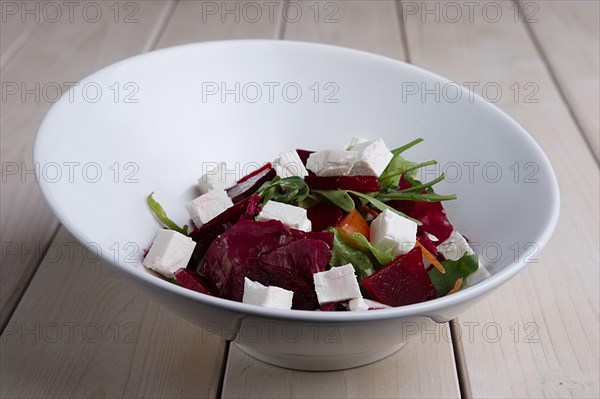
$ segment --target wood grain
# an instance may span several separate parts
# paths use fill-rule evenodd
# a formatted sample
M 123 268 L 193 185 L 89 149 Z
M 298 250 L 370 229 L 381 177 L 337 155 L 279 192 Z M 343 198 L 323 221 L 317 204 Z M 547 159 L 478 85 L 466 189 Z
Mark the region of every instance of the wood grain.
M 147 49 L 154 29 L 170 2 L 156 1 L 146 1 L 137 3 L 126 2 L 116 3 L 90 2 L 101 9 L 101 16 L 96 22 L 91 8 L 85 16 L 81 13 L 87 3 L 79 2 L 79 13 L 73 12 L 73 23 L 69 22 L 68 13 L 55 23 L 46 22 L 41 16 L 39 24 L 32 26 L 30 22 L 19 28 L 20 19 L 6 24 L 12 36 L 17 41 L 20 28 L 27 38 L 7 61 L 0 74 L 3 87 L 2 110 L 0 117 L 2 172 L 2 189 L 0 195 L 0 228 L 2 239 L 2 257 L 0 265 L 0 327 L 5 324 L 32 275 L 58 225 L 40 193 L 33 174 L 32 147 L 35 134 L 42 119 L 61 91 L 65 93 L 68 87 L 99 68 Z M 16 2 L 19 7 L 31 7 L 40 2 Z M 117 4 L 120 12 L 116 23 L 114 13 L 109 7 Z M 139 8 L 131 8 L 131 4 L 137 4 Z
M 460 396 L 451 343 L 447 340 L 430 338 L 422 342 L 418 339 L 411 341 L 397 353 L 383 360 L 363 367 L 344 371 L 312 373 L 283 369 L 255 360 L 231 345 L 223 387 L 223 397 L 255 397 L 259 398 L 286 397 L 454 397 Z M 301 2 L 303 18 L 293 23 L 289 22 L 284 26 L 285 39 L 314 41 L 362 49 L 402 59 L 405 55 L 394 2 L 386 1 L 369 2 L 365 1 L 339 2 L 334 3 L 340 8 L 325 8 L 330 2 Z M 324 19 L 328 15 L 339 22 L 324 23 Z M 448 329 L 448 325 L 437 325 L 438 331 Z M 315 12 L 319 10 L 319 22 L 315 24 Z
M 531 20 L 529 26 L 548 64 L 549 69 L 553 74 L 591 148 L 598 160 L 600 156 L 600 91 L 598 87 L 598 76 L 600 76 L 600 2 L 594 1 L 540 1 L 532 2 L 522 1 L 523 16 Z
M 159 41 L 157 47 L 160 48 L 203 41 L 214 40 L 249 39 L 276 39 L 279 33 L 282 17 L 284 1 L 260 2 L 246 2 L 242 1 L 230 2 L 209 2 L 192 0 L 179 2 L 171 19 Z
M 255 359 L 243 352 L 234 345 L 230 348 L 223 393 L 223 397 L 278 398 L 284 397 L 303 398 L 343 397 L 354 398 L 413 398 L 418 397 L 441 398 L 455 398 L 460 396 L 456 371 L 454 366 L 452 348 L 447 337 L 450 337 L 447 324 L 437 326 L 431 323 L 426 327 L 430 333 L 414 337 L 404 347 L 394 354 L 376 363 L 348 370 L 325 372 L 304 372 L 285 369 L 269 365 Z
M 496 83 L 507 93 L 496 103 L 524 126 L 544 149 L 554 166 L 562 194 L 561 216 L 555 234 L 543 252 L 534 254 L 535 263 L 497 292 L 458 319 L 458 324 L 463 332 L 462 341 L 467 368 L 461 372 L 468 373 L 473 397 L 551 396 L 598 397 L 598 357 L 599 257 L 598 250 L 599 230 L 598 167 L 561 97 L 523 24 L 514 22 L 510 3 L 500 3 L 504 17 L 493 23 L 480 16 L 472 23 L 452 23 L 442 18 L 437 22 L 431 18 L 423 24 L 419 14 L 407 15 L 406 28 L 412 61 L 459 82 Z M 509 88 L 516 83 L 521 87 L 530 82 L 537 90 L 532 102 L 514 97 Z M 466 334 L 470 325 L 479 329 L 470 340 Z M 493 334 L 497 330 L 503 334 L 497 341 Z
M 7 398 L 70 397 L 140 397 L 174 398 L 216 397 L 224 346 L 220 338 L 205 334 L 199 328 L 184 321 L 145 296 L 98 258 L 94 251 L 86 249 L 62 228 L 51 246 L 36 275 L 1 337 L 0 376 L 0 397 Z

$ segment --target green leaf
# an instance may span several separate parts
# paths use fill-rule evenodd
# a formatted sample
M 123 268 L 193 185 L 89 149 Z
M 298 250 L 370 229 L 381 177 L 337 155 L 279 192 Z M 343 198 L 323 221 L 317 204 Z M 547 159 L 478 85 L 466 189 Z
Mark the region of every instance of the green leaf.
M 398 155 L 425 140 L 421 139 L 423 138 L 418 138 L 404 145 L 391 151 L 394 156 Z
M 359 249 L 364 253 L 371 253 L 377 260 L 381 265 L 386 265 L 392 261 L 395 257 L 393 253 L 393 247 L 386 251 L 382 251 L 373 246 L 366 238 L 365 236 L 360 233 L 356 232 L 351 234 L 340 230 L 340 234 L 345 241 L 349 243 L 353 247 Z
M 288 177 L 282 179 L 276 176 L 273 180 L 264 184 L 259 188 L 258 192 L 265 203 L 271 200 L 297 206 L 305 200 L 309 194 L 309 190 L 308 186 L 303 179 L 297 176 Z
M 161 224 L 170 229 L 178 232 L 182 234 L 187 235 L 188 227 L 189 226 L 185 225 L 181 228 L 167 216 L 165 211 L 163 207 L 156 201 L 152 197 L 154 193 L 153 191 L 147 198 L 147 202 L 151 210 L 155 216 L 161 223 Z
M 388 191 L 380 193 L 375 197 L 383 202 L 387 201 L 396 200 L 407 200 L 425 202 L 436 202 L 452 200 L 456 200 L 457 198 L 456 194 L 446 195 L 440 195 L 433 193 L 428 193 L 424 194 L 412 192 L 396 191 Z
M 448 260 L 441 261 L 442 266 L 445 268 L 446 273 L 444 275 L 435 268 L 433 268 L 429 271 L 429 275 L 433 284 L 440 296 L 445 295 L 453 289 L 458 279 L 463 278 L 462 287 L 464 287 L 466 283 L 466 278 L 471 274 L 477 270 L 479 265 L 477 255 L 473 254 L 474 255 L 464 255 L 458 261 Z
M 351 263 L 356 271 L 359 281 L 375 272 L 375 267 L 370 257 L 362 251 L 353 247 L 343 239 L 339 229 L 331 228 L 326 231 L 334 232 L 334 239 L 332 251 L 332 257 L 330 263 L 333 266 L 342 266 Z
M 322 196 L 346 212 L 351 212 L 355 207 L 354 201 L 349 195 L 347 190 L 312 190 L 313 193 L 316 193 Z
M 384 171 L 379 178 L 380 186 L 384 188 L 397 188 L 399 184 L 400 176 L 407 171 L 415 167 L 417 164 L 413 162 L 404 159 L 399 153 L 394 156 Z
M 381 211 L 388 209 L 397 214 L 416 223 L 418 226 L 422 225 L 422 222 L 416 219 L 412 218 L 388 205 L 376 198 L 366 194 L 360 192 L 352 191 L 348 191 L 348 192 L 366 201 L 376 208 Z

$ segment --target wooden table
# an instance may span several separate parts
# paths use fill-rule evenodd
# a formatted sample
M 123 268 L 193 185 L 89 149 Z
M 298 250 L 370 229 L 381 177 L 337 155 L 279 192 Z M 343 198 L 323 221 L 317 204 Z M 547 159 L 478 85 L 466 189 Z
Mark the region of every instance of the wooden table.
M 1 119 L 2 155 L 0 320 L 1 324 L 0 397 L 261 397 L 599 397 L 599 59 L 599 3 L 595 1 L 442 2 L 432 1 L 306 1 L 208 2 L 182 1 L 83 2 L 1 1 Z M 259 362 L 177 317 L 131 287 L 77 244 L 46 207 L 32 173 L 31 149 L 36 130 L 59 91 L 100 68 L 124 58 L 163 47 L 201 41 L 241 38 L 264 38 L 314 41 L 356 48 L 407 61 L 442 74 L 493 101 L 528 130 L 547 153 L 557 173 L 562 196 L 561 216 L 553 239 L 524 272 L 453 322 L 435 327 L 387 359 L 371 365 L 346 371 L 314 373 L 285 370 Z

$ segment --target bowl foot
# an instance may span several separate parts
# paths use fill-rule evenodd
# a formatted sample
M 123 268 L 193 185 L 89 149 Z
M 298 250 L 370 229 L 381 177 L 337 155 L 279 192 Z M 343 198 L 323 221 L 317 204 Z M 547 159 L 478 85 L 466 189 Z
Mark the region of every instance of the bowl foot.
M 242 351 L 254 358 L 273 365 L 285 368 L 308 371 L 328 371 L 348 369 L 365 365 L 375 362 L 393 354 L 404 346 L 405 342 L 396 346 L 372 352 L 364 353 L 356 353 L 344 355 L 334 356 L 299 355 L 293 354 L 273 353 L 258 351 L 250 347 L 234 343 Z

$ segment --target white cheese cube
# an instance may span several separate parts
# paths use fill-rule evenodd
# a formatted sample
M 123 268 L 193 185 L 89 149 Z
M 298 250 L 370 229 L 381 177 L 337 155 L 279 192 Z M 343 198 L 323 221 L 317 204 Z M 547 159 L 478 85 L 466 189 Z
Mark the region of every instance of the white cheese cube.
M 242 302 L 245 303 L 271 308 L 288 309 L 292 308 L 293 292 L 279 287 L 271 286 L 265 286 L 258 282 L 251 281 L 251 280 L 245 277 L 244 284 L 244 289 Z
M 278 177 L 285 178 L 293 176 L 297 176 L 303 178 L 308 175 L 308 172 L 301 160 L 298 154 L 295 150 L 280 153 L 279 157 L 274 162 L 274 167 Z
M 227 166 L 225 162 L 221 162 L 208 165 L 204 168 L 208 170 L 206 172 L 198 181 L 198 187 L 201 194 L 206 193 L 211 190 L 224 190 L 229 188 L 236 184 L 237 181 L 235 171 L 228 171 Z
M 466 240 L 458 231 L 454 230 L 448 238 L 443 242 L 437 246 L 437 251 L 443 255 L 445 259 L 458 260 L 466 254 L 471 256 L 474 252 Z
M 358 136 L 353 136 L 347 140 L 344 146 L 344 150 L 349 151 L 347 150 L 352 150 L 355 145 L 369 141 L 368 139 Z
M 355 163 L 357 156 L 357 151 L 331 150 L 325 150 L 310 154 L 307 160 L 307 169 L 319 176 L 338 176 L 347 175 L 352 169 Z
M 318 300 L 321 305 L 328 303 L 349 300 L 356 298 L 361 298 L 361 294 L 358 282 L 356 277 L 354 268 L 351 263 L 343 266 L 333 267 L 329 270 L 322 272 L 315 273 L 313 277 Z
M 175 278 L 174 273 L 181 268 L 185 268 L 193 253 L 196 243 L 190 238 L 178 232 L 172 230 L 160 229 L 157 234 L 149 251 L 143 261 L 143 265 L 148 268 L 169 278 Z
M 349 175 L 359 176 L 362 175 L 376 176 L 380 176 L 383 172 L 393 157 L 393 155 L 382 139 L 377 139 L 353 145 L 352 150 L 357 152 L 357 159 Z
M 211 190 L 204 194 L 198 197 L 192 201 L 186 204 L 186 208 L 192 219 L 196 227 L 200 228 L 201 226 L 220 214 L 233 205 L 233 203 L 231 199 L 224 190 Z
M 368 309 L 380 309 L 391 308 L 391 306 L 372 300 L 368 299 L 364 299 L 365 304 L 367 305 Z
M 413 249 L 416 243 L 417 224 L 411 220 L 403 217 L 388 209 L 382 212 L 371 222 L 370 229 L 371 244 L 381 251 L 386 251 L 392 248 L 395 256 L 406 253 Z
M 365 311 L 369 310 L 369 306 L 368 305 L 363 298 L 356 298 L 349 301 L 349 307 L 350 311 Z
M 312 226 L 310 221 L 307 217 L 307 211 L 303 208 L 271 200 L 267 202 L 257 217 L 257 221 L 279 220 L 284 224 L 291 228 L 308 232 L 311 231 Z

